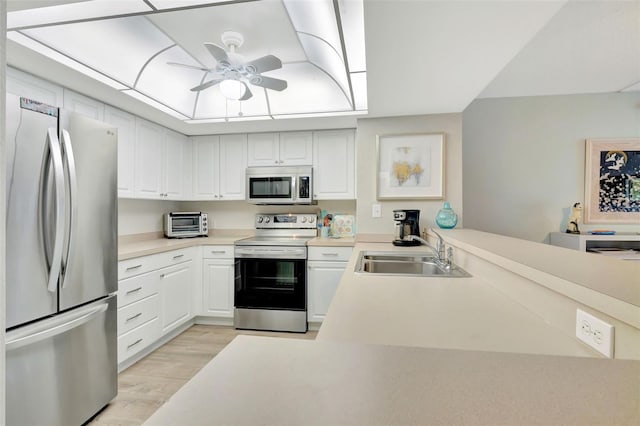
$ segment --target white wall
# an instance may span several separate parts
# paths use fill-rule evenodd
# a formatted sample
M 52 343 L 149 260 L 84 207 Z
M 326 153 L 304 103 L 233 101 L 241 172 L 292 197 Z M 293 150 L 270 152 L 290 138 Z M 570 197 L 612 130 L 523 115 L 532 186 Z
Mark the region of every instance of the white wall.
M 449 201 L 459 217 L 458 226 L 462 226 L 462 114 L 435 114 L 414 116 L 381 118 L 359 119 L 356 136 L 357 164 L 357 224 L 359 233 L 376 234 L 393 234 L 393 209 L 419 209 L 421 228 L 435 227 L 435 216 L 443 204 L 444 200 L 376 201 L 376 178 L 377 168 L 376 145 L 377 135 L 419 133 L 445 133 L 445 200 Z M 382 207 L 382 217 L 373 219 L 371 215 L 373 203 L 380 203 Z
M 154 232 L 162 232 L 163 228 L 162 217 L 164 213 L 180 210 L 179 203 L 174 201 L 151 200 L 118 199 L 118 235 L 124 235 Z
M 487 99 L 476 99 L 463 113 L 463 158 L 465 227 L 546 243 L 549 232 L 565 230 L 570 206 L 577 202 L 584 203 L 585 138 L 619 138 L 640 136 L 640 92 Z M 640 231 L 640 222 L 636 225 L 589 224 L 580 226 L 582 231 L 601 228 L 608 228 L 620 231 Z

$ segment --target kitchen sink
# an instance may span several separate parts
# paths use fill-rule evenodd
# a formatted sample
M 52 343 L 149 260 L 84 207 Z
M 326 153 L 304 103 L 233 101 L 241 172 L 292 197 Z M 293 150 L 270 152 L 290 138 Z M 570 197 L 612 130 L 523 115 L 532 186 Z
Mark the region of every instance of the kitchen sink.
M 433 277 L 470 277 L 471 275 L 454 264 L 448 269 L 438 263 L 435 256 L 426 255 L 422 253 L 366 252 L 361 252 L 355 270 L 356 273 L 389 275 L 412 276 Z

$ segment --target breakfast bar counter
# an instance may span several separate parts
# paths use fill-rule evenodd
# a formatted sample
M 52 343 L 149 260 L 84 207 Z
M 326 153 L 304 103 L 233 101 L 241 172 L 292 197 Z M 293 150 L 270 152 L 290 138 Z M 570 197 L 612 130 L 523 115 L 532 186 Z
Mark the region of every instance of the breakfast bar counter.
M 633 266 L 605 262 L 599 267 L 619 267 L 617 284 L 605 286 L 602 292 L 570 282 L 570 271 L 562 278 L 534 268 L 521 257 L 528 252 L 538 262 L 551 262 L 558 270 L 567 258 L 588 263 L 593 259 L 549 247 L 466 230 L 443 232 L 444 241 L 455 249 L 454 262 L 472 275 L 464 278 L 384 275 L 354 272 L 361 251 L 429 251 L 425 246 L 400 248 L 387 243 L 357 242 L 316 341 L 244 336 L 235 339 L 148 420 L 146 425 L 193 424 L 357 424 L 640 424 L 640 363 L 635 292 L 623 287 L 635 280 Z M 575 306 L 590 310 L 616 325 L 616 359 L 607 359 L 575 337 Z M 604 314 L 576 300 L 603 300 Z M 557 258 L 549 260 L 544 254 L 550 249 Z M 512 247 L 492 249 L 501 242 Z

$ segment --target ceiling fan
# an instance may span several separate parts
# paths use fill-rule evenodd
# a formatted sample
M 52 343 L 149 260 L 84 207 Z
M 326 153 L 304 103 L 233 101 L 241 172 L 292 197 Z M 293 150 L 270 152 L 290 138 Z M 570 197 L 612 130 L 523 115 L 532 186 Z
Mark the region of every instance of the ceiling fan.
M 227 31 L 220 36 L 227 49 L 210 42 L 203 43 L 218 64 L 213 68 L 207 68 L 172 62 L 166 64 L 200 70 L 219 75 L 218 77 L 203 83 L 190 89 L 192 91 L 200 91 L 219 84 L 223 95 L 229 99 L 244 101 L 251 98 L 252 94 L 246 83 L 272 90 L 281 91 L 287 88 L 287 81 L 261 75 L 262 73 L 282 68 L 282 61 L 274 55 L 267 55 L 247 62 L 244 57 L 235 51 L 243 44 L 244 38 L 239 32 Z

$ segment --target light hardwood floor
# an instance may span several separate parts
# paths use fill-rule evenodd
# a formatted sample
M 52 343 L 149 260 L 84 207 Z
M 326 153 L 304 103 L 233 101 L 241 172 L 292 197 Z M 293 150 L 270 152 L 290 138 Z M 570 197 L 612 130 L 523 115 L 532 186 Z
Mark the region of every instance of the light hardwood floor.
M 147 419 L 167 400 L 239 334 L 308 339 L 315 339 L 317 332 L 311 330 L 305 334 L 265 332 L 239 330 L 226 326 L 194 325 L 160 348 L 119 374 L 118 395 L 89 425 L 94 426 L 119 425 L 140 425 Z

